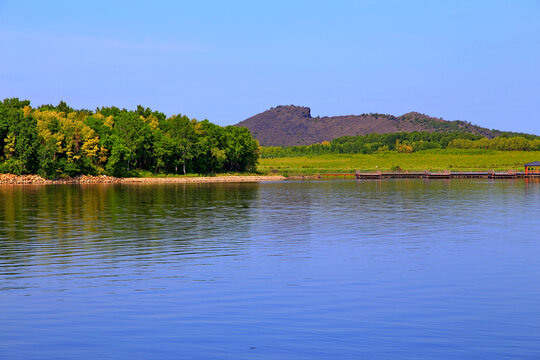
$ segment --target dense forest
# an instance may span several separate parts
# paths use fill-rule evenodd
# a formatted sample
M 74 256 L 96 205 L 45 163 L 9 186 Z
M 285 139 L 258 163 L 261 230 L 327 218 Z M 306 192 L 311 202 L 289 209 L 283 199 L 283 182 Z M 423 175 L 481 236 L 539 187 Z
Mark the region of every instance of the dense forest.
M 162 113 L 140 106 L 134 111 L 112 107 L 102 107 L 94 111 L 73 109 L 63 102 L 56 106 L 48 105 L 32 108 L 29 101 L 13 98 L 4 100 L 0 104 L 0 173 L 27 174 L 38 174 L 48 179 L 83 174 L 106 174 L 116 176 L 129 176 L 141 171 L 170 174 L 240 172 L 255 171 L 259 155 L 259 147 L 247 128 L 231 126 L 221 127 L 206 120 L 198 121 L 183 115 L 166 116 Z
M 371 154 L 376 152 L 391 151 L 406 153 L 432 149 L 481 149 L 507 151 L 540 151 L 540 137 L 534 135 L 507 133 L 492 139 L 470 133 L 460 132 L 402 132 L 398 133 L 378 134 L 374 133 L 366 135 L 339 137 L 330 142 L 325 142 L 309 145 L 282 147 L 261 147 L 261 157 L 268 158 L 311 155 L 334 154 Z

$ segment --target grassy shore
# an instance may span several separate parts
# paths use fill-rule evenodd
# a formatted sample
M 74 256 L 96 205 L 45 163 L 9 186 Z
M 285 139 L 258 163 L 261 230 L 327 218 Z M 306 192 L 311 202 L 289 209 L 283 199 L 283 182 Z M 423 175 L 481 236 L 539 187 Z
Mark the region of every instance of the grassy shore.
M 372 154 L 339 154 L 261 159 L 258 169 L 261 173 L 276 173 L 286 175 L 343 172 L 352 172 L 356 170 L 369 171 L 393 171 L 399 169 L 406 171 L 440 171 L 444 170 L 459 171 L 481 171 L 494 170 L 498 171 L 515 170 L 524 170 L 523 164 L 533 161 L 540 160 L 540 152 L 502 151 L 470 150 L 430 150 L 413 153 L 388 152 Z

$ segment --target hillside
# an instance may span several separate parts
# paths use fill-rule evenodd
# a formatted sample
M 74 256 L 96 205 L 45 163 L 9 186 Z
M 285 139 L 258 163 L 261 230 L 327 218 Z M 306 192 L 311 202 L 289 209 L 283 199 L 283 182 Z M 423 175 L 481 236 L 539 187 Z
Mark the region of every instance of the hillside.
M 310 107 L 288 106 L 278 106 L 251 117 L 235 125 L 249 128 L 253 136 L 264 146 L 284 146 L 305 145 L 327 141 L 343 136 L 364 135 L 370 133 L 386 133 L 419 131 L 438 132 L 448 132 L 459 131 L 472 133 L 492 138 L 503 133 L 499 131 L 486 129 L 461 120 L 449 121 L 432 117 L 416 112 L 411 112 L 397 117 L 383 114 L 370 114 L 324 117 L 312 117 Z

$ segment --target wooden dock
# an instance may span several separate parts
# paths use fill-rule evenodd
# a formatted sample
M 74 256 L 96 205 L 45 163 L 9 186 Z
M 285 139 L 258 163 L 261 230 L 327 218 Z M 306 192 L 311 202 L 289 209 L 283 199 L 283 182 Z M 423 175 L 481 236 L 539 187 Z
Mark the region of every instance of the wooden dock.
M 521 172 L 510 170 L 511 171 L 498 172 L 494 171 L 480 172 L 453 172 L 449 171 L 437 172 L 430 172 L 426 171 L 422 172 L 384 172 L 380 171 L 374 172 L 363 172 L 357 171 L 354 173 L 337 173 L 319 174 L 318 178 L 338 178 L 375 179 L 405 179 L 409 178 L 416 179 L 453 179 L 476 178 L 501 179 L 524 178 L 540 178 L 540 173 L 536 172 Z

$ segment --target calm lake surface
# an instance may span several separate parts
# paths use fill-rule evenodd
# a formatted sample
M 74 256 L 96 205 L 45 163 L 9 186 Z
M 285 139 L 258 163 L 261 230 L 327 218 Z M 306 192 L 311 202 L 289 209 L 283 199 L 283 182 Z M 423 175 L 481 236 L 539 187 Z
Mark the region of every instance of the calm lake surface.
M 202 359 L 327 359 L 540 358 L 540 183 L 536 180 L 389 180 L 381 181 L 330 181 L 224 184 L 0 186 L 0 359 L 47 358 L 51 359 L 110 358 L 142 359 L 161 358 Z

